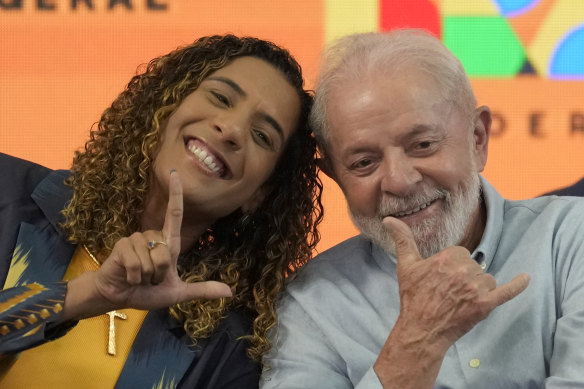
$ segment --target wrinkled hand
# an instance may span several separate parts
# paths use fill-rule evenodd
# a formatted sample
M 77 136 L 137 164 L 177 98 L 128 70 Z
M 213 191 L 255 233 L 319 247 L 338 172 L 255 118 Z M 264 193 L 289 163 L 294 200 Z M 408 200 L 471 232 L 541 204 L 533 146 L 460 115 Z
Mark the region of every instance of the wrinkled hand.
M 493 276 L 483 272 L 480 266 L 472 259 L 468 250 L 460 246 L 449 247 L 429 258 L 423 259 L 420 255 L 411 231 L 406 224 L 397 219 L 389 217 L 384 220 L 395 243 L 397 262 L 397 275 L 399 284 L 401 308 L 399 321 L 412 330 L 416 330 L 419 337 L 433 342 L 445 351 L 458 339 L 469 331 L 479 322 L 484 319 L 498 306 L 514 298 L 526 288 L 529 282 L 529 275 L 520 274 L 507 284 L 498 286 Z
M 520 274 L 507 284 L 497 287 L 494 277 L 483 272 L 481 268 L 470 256 L 469 251 L 465 248 L 456 246 L 447 248 L 426 260 L 421 257 L 411 231 L 406 224 L 395 218 L 388 217 L 383 220 L 395 243 L 400 300 L 400 314 L 374 365 L 374 370 L 384 389 L 429 389 L 434 387 L 444 356 L 451 345 L 489 315 L 496 307 L 514 298 L 526 288 L 529 282 L 529 275 Z
M 95 275 L 95 287 L 98 293 L 116 309 L 129 307 L 138 309 L 151 310 L 170 306 L 176 303 L 198 298 L 209 299 L 224 297 L 231 297 L 231 289 L 225 284 L 213 281 L 192 283 L 184 283 L 178 275 L 177 262 L 181 247 L 181 228 L 183 213 L 183 201 L 182 186 L 178 173 L 171 171 L 169 186 L 169 199 L 162 231 L 153 231 L 137 232 L 128 237 L 120 239 L 115 245 L 110 255 Z M 149 250 L 148 241 L 162 241 L 168 244 L 157 244 Z

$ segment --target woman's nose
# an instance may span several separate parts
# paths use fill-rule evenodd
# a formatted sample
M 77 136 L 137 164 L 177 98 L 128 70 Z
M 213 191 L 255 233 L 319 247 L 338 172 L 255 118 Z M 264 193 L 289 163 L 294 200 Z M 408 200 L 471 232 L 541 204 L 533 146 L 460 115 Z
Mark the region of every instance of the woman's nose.
M 231 111 L 232 112 L 225 112 L 224 114 L 217 118 L 214 127 L 221 135 L 222 140 L 228 144 L 232 149 L 237 150 L 241 148 L 243 143 L 243 138 L 245 129 L 248 125 L 248 120 L 242 114 Z

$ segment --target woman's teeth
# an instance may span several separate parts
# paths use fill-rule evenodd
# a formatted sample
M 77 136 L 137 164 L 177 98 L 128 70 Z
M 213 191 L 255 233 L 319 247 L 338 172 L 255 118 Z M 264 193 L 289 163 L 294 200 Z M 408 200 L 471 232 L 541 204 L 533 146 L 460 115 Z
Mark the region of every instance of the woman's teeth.
M 204 150 L 199 148 L 195 146 L 192 146 L 188 148 L 192 153 L 212 171 L 216 173 L 220 172 L 220 168 L 215 161 L 215 159 Z

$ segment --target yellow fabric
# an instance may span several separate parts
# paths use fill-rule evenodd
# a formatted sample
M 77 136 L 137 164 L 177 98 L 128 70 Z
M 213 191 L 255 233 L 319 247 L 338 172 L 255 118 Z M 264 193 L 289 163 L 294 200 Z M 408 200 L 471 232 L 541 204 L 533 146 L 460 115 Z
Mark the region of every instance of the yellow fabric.
M 126 309 L 118 311 L 127 315 L 127 320 L 115 319 L 116 356 L 112 356 L 107 353 L 110 320 L 108 315 L 102 315 L 80 321 L 77 326 L 64 336 L 58 339 L 21 353 L 14 357 L 0 360 L 0 388 L 7 388 L 101 388 L 113 388 L 120 374 L 134 340 L 148 311 Z M 96 271 L 99 267 L 89 256 L 82 247 L 78 246 L 63 279 L 69 280 L 87 271 Z

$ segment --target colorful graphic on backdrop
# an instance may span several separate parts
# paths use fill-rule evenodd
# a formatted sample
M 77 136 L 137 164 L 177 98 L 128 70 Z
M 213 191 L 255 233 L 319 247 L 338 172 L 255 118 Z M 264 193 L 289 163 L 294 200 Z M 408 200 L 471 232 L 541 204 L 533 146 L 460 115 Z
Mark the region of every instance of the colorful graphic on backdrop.
M 413 0 L 403 1 L 387 0 L 355 2 L 355 8 L 351 8 L 349 2 L 345 1 L 342 7 L 337 0 L 329 0 L 327 9 L 338 10 L 327 12 L 327 40 L 350 32 L 380 30 L 386 31 L 400 27 L 413 27 L 426 29 L 442 39 L 449 48 L 460 58 L 471 77 L 513 77 L 520 74 L 535 74 L 543 78 L 569 80 L 584 80 L 584 2 L 565 0 L 475 0 L 471 1 L 453 0 Z M 356 2 L 361 12 L 355 14 Z

